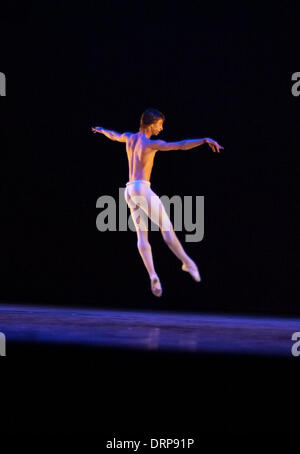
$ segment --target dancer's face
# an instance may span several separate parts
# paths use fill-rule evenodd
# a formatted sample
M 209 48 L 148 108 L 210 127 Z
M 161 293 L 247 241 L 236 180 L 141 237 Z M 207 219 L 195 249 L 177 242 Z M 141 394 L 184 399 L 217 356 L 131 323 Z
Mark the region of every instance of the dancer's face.
M 163 119 L 160 119 L 151 125 L 152 131 L 152 135 L 158 135 L 163 129 Z

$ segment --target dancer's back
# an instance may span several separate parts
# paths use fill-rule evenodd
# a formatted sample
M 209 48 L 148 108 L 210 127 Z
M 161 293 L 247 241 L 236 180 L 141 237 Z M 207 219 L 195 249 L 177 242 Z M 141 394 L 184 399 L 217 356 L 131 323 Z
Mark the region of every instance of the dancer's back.
M 129 181 L 140 179 L 150 181 L 150 178 L 155 155 L 157 151 L 185 149 L 188 149 L 203 143 L 208 139 L 185 140 L 174 142 L 166 142 L 162 140 L 152 140 L 146 136 L 143 132 L 139 131 L 138 133 L 124 133 L 126 140 L 126 148 L 129 166 Z
M 153 141 L 149 139 L 143 133 L 139 132 L 127 136 L 126 145 L 126 150 L 128 159 L 129 169 L 129 181 L 140 179 L 150 181 L 151 173 L 153 165 L 155 155 L 158 150 L 153 147 Z

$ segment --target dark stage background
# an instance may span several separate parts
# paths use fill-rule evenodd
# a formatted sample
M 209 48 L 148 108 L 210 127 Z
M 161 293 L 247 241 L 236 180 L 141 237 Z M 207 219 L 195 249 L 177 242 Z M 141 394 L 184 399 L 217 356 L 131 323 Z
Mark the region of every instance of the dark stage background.
M 7 80 L 7 96 L 1 98 L 1 226 L 2 236 L 1 259 L 1 300 L 47 304 L 193 311 L 282 314 L 300 314 L 296 289 L 296 235 L 298 131 L 300 99 L 291 94 L 291 75 L 299 69 L 299 35 L 298 18 L 293 2 L 265 5 L 234 2 L 219 3 L 145 2 L 10 2 L 1 7 L 1 69 Z M 118 196 L 118 190 L 129 180 L 125 145 L 91 133 L 90 127 L 98 125 L 121 132 L 138 130 L 140 114 L 148 107 L 155 107 L 166 115 L 165 129 L 159 137 L 167 141 L 210 136 L 226 148 L 219 156 L 205 146 L 186 151 L 157 152 L 151 179 L 153 190 L 160 195 L 205 195 L 205 230 L 203 242 L 183 244 L 198 266 L 204 282 L 198 284 L 180 270 L 180 263 L 164 243 L 159 231 L 150 233 L 154 259 L 165 292 L 160 300 L 152 296 L 148 276 L 137 250 L 135 232 L 99 232 L 96 228 L 96 200 L 102 195 Z M 177 232 L 183 242 L 185 232 Z
M 297 272 L 296 218 L 299 209 L 297 181 L 300 98 L 292 95 L 292 74 L 299 71 L 299 10 L 294 2 L 276 3 L 214 2 L 158 2 L 72 1 L 22 2 L 11 0 L 0 5 L 0 71 L 6 74 L 7 96 L 1 98 L 1 172 L 0 179 L 1 215 L 1 302 L 82 307 L 291 315 L 299 315 Z M 18 357 L 7 386 L 2 378 L 1 415 L 9 429 L 28 431 L 75 431 L 74 441 L 81 430 L 99 432 L 96 446 L 103 447 L 105 430 L 108 438 L 135 439 L 134 431 L 141 431 L 149 437 L 187 438 L 197 436 L 197 449 L 203 445 L 202 431 L 223 432 L 276 431 L 276 439 L 280 430 L 297 431 L 296 398 L 299 359 L 257 358 L 153 352 L 116 351 L 79 346 L 43 345 L 34 338 L 35 346 L 8 344 L 8 356 Z M 96 228 L 96 200 L 102 195 L 118 196 L 118 191 L 129 180 L 125 145 L 91 133 L 91 127 L 98 125 L 121 132 L 138 130 L 140 114 L 148 107 L 158 108 L 166 115 L 165 128 L 160 138 L 169 141 L 210 136 L 226 148 L 218 156 L 205 146 L 186 151 L 157 152 L 151 179 L 153 190 L 159 195 L 205 195 L 205 234 L 201 243 L 184 243 L 186 250 L 198 264 L 203 281 L 200 285 L 180 269 L 180 263 L 164 243 L 159 232 L 150 232 L 154 260 L 164 288 L 161 300 L 152 295 L 147 273 L 137 250 L 135 232 L 99 232 Z M 215 440 L 227 441 L 227 437 L 210 437 L 210 445 Z M 176 232 L 183 242 L 185 232 Z M 127 424 L 129 436 L 123 435 Z M 3 405 L 7 394 L 7 410 Z

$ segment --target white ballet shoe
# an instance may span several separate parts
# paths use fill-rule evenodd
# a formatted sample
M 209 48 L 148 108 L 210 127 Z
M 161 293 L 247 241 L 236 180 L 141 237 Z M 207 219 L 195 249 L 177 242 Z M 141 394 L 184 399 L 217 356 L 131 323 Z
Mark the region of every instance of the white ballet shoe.
M 196 264 L 194 262 L 189 265 L 183 264 L 182 266 L 182 270 L 188 272 L 192 276 L 195 281 L 199 282 L 201 281 L 201 277 Z
M 155 296 L 160 297 L 162 294 L 162 289 L 160 281 L 157 275 L 156 274 L 151 277 L 151 288 L 152 292 Z

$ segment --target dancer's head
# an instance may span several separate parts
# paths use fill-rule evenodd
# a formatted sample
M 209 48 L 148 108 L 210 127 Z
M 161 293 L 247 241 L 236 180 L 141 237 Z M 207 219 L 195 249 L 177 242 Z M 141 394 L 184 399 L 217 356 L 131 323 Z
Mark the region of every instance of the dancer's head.
M 148 109 L 144 111 L 141 117 L 140 122 L 140 127 L 139 131 L 143 132 L 144 133 L 149 137 L 153 135 L 158 135 L 161 131 L 163 128 L 163 124 L 165 120 L 165 116 L 159 111 L 155 109 L 151 108 L 148 108 Z

